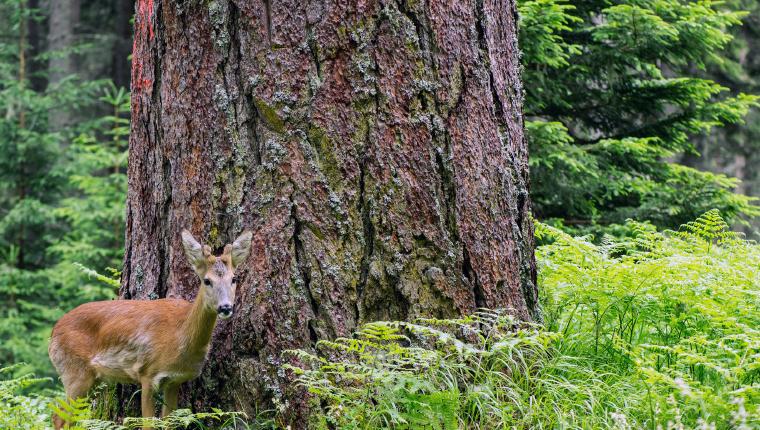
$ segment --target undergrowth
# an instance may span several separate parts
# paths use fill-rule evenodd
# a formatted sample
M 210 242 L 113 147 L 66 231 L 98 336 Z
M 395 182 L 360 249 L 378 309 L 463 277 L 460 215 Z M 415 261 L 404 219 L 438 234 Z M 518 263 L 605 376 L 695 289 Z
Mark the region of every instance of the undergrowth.
M 44 396 L 26 396 L 17 394 L 23 390 L 45 381 L 45 378 L 36 378 L 28 374 L 12 377 L 11 375 L 20 368 L 22 364 L 18 364 L 7 367 L 0 368 L 0 429 L 36 430 L 46 428 L 50 419 L 49 406 L 51 399 Z
M 94 418 L 91 402 L 86 397 L 65 403 L 62 398 L 46 392 L 39 395 L 29 395 L 21 394 L 28 388 L 46 381 L 46 378 L 35 378 L 30 375 L 11 377 L 4 377 L 12 374 L 20 365 L 0 368 L 0 430 L 44 430 L 52 427 L 51 413 L 55 412 L 68 422 L 67 430 L 136 430 L 148 426 L 157 430 L 169 430 L 190 428 L 199 430 L 225 428 L 240 430 L 259 428 L 246 423 L 242 413 L 234 412 L 226 412 L 216 409 L 209 412 L 193 413 L 188 409 L 178 409 L 162 419 L 154 418 L 125 418 L 121 424 Z
M 584 357 L 598 367 L 608 368 L 641 386 L 645 395 L 625 415 L 633 427 L 651 427 L 683 424 L 708 428 L 758 428 L 760 424 L 760 278 L 760 247 L 730 231 L 717 211 L 711 211 L 676 231 L 658 232 L 649 224 L 628 222 L 629 236 L 622 240 L 604 237 L 599 245 L 592 244 L 588 238 L 573 238 L 553 228 L 539 225 L 536 236 L 551 243 L 538 248 L 539 272 L 547 330 L 560 333 L 558 350 L 562 355 Z
M 539 280 L 544 318 L 543 326 L 516 323 L 506 311 L 482 311 L 458 320 L 419 320 L 414 323 L 376 322 L 362 326 L 353 338 L 317 343 L 317 352 L 290 351 L 296 365 L 288 367 L 314 398 L 313 428 L 572 429 L 760 429 L 760 333 L 760 247 L 731 232 L 717 211 L 711 211 L 676 231 L 657 232 L 650 224 L 628 221 L 623 238 L 602 237 L 596 244 L 591 237 L 574 238 L 557 229 L 537 223 Z
M 286 369 L 313 398 L 309 426 L 318 429 L 723 429 L 760 429 L 760 246 L 731 232 L 717 211 L 711 211 L 676 231 L 659 232 L 647 223 L 629 221 L 616 237 L 573 237 L 553 227 L 536 223 L 537 251 L 543 320 L 542 325 L 515 321 L 508 310 L 481 310 L 460 319 L 374 322 L 362 326 L 353 337 L 318 342 L 315 349 L 287 351 Z M 28 376 L 5 378 L 0 373 L 0 428 L 37 430 L 47 427 L 50 410 L 64 405 L 45 396 L 25 396 L 18 393 L 41 380 Z M 218 411 L 199 415 L 181 409 L 166 420 L 149 422 L 157 428 L 225 428 L 235 419 L 237 428 L 246 428 L 239 416 Z M 80 429 L 133 429 L 147 423 L 132 417 L 121 424 L 91 420 L 88 402 L 79 402 L 65 410 Z M 5 369 L 6 376 L 18 369 Z
M 298 379 L 325 407 L 312 417 L 314 428 L 433 428 L 448 429 L 471 428 L 489 429 L 502 428 L 561 428 L 572 423 L 585 423 L 590 429 L 611 424 L 613 419 L 605 413 L 606 406 L 617 402 L 621 390 L 631 391 L 624 380 L 607 376 L 581 360 L 559 356 L 556 347 L 558 335 L 533 325 L 519 324 L 506 312 L 483 310 L 465 318 L 453 320 L 420 320 L 415 323 L 393 322 L 376 322 L 363 326 L 352 339 L 343 338 L 318 344 L 319 356 L 298 350 L 290 352 L 305 366 L 289 368 L 298 374 Z M 576 379 L 584 379 L 584 385 L 577 384 Z

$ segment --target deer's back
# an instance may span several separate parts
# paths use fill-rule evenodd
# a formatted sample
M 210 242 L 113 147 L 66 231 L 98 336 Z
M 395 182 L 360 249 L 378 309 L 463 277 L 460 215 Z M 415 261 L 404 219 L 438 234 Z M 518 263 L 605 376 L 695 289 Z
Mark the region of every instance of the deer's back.
M 62 375 L 73 366 L 89 367 L 98 379 L 124 382 L 138 381 L 141 376 L 159 371 L 179 355 L 177 339 L 179 328 L 186 318 L 191 306 L 189 302 L 177 299 L 150 300 L 123 300 L 92 302 L 81 305 L 63 316 L 56 324 L 53 330 L 49 350 L 51 361 Z

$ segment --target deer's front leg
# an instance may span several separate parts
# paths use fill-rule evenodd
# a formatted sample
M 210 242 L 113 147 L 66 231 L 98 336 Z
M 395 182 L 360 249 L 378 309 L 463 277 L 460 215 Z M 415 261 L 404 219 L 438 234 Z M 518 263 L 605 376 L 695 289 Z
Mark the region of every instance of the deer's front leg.
M 151 378 L 145 378 L 141 383 L 142 388 L 141 393 L 141 402 L 142 414 L 143 418 L 155 418 L 155 403 L 153 397 L 153 387 Z M 146 430 L 151 429 L 151 426 L 144 426 L 143 429 Z
M 178 400 L 178 396 L 179 384 L 174 384 L 168 383 L 164 389 L 164 403 L 162 407 L 161 418 L 165 417 L 177 408 Z

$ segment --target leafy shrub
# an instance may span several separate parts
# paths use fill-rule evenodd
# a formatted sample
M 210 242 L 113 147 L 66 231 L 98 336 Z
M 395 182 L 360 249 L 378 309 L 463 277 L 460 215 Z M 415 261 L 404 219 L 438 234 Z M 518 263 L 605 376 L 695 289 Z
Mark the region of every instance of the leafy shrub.
M 255 428 L 243 422 L 243 413 L 225 412 L 215 409 L 210 412 L 193 413 L 187 409 L 178 409 L 163 419 L 125 418 L 121 425 L 110 421 L 94 419 L 90 401 L 85 398 L 65 403 L 61 397 L 56 398 L 54 393 L 45 392 L 39 395 L 29 396 L 19 393 L 32 386 L 47 382 L 47 378 L 35 378 L 28 373 L 18 377 L 2 378 L 3 375 L 11 375 L 18 372 L 22 364 L 0 368 L 0 429 L 27 430 L 45 430 L 51 427 L 51 412 L 55 412 L 66 419 L 70 424 L 69 430 L 130 430 L 139 429 L 147 425 L 159 430 L 168 430 L 192 428 L 199 429 L 227 428 L 232 425 L 236 429 L 248 429 Z
M 641 423 L 666 423 L 678 419 L 696 426 L 699 420 L 715 424 L 717 428 L 735 428 L 752 420 L 755 425 L 760 424 L 758 372 L 760 365 L 760 280 L 758 274 L 760 247 L 730 232 L 717 211 L 710 211 L 677 231 L 658 233 L 651 225 L 628 221 L 630 236 L 622 241 L 604 237 L 600 245 L 594 245 L 586 238 L 573 238 L 551 227 L 538 225 L 537 237 L 553 242 L 538 248 L 539 272 L 547 329 L 562 334 L 559 348 L 562 354 L 588 357 L 596 362 L 618 368 L 617 372 L 641 380 L 647 391 L 645 410 L 636 414 Z
M 45 381 L 45 379 L 35 378 L 29 374 L 23 374 L 17 377 L 6 376 L 17 372 L 22 364 L 0 368 L 0 429 L 39 430 L 47 428 L 50 417 L 49 410 L 50 399 L 42 396 L 25 396 L 17 393 L 22 390 Z
M 537 224 L 539 275 L 545 318 L 544 326 L 517 323 L 506 312 L 482 310 L 469 317 L 452 320 L 421 320 L 414 322 L 377 322 L 364 325 L 353 338 L 317 343 L 317 352 L 289 351 L 295 365 L 285 366 L 297 375 L 297 381 L 314 396 L 313 428 L 536 428 L 660 428 L 749 429 L 760 425 L 758 370 L 760 366 L 760 306 L 758 266 L 760 247 L 730 232 L 717 211 L 711 211 L 677 231 L 658 232 L 650 224 L 628 221 L 623 239 L 604 238 L 596 245 L 587 237 L 575 238 L 544 224 Z
M 311 424 L 316 428 L 435 428 L 448 429 L 471 428 L 549 428 L 587 425 L 594 427 L 606 426 L 612 420 L 605 412 L 606 405 L 620 403 L 619 392 L 632 390 L 622 385 L 626 381 L 595 373 L 596 369 L 579 360 L 556 355 L 557 335 L 532 325 L 518 324 L 508 313 L 484 310 L 462 319 L 448 320 L 421 320 L 415 323 L 395 322 L 375 322 L 363 326 L 353 339 L 340 338 L 334 342 L 318 342 L 319 356 L 302 351 L 291 352 L 296 358 L 312 366 L 288 367 L 299 375 L 297 380 L 325 406 Z

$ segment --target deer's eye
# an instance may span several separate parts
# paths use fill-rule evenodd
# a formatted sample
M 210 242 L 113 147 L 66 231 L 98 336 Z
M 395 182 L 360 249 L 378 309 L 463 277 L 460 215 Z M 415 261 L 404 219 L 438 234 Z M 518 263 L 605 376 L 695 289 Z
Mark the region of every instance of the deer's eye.
M 208 279 L 204 279 L 203 281 L 206 286 L 211 286 L 211 281 Z

